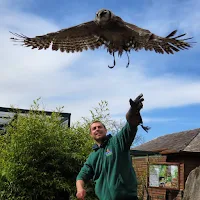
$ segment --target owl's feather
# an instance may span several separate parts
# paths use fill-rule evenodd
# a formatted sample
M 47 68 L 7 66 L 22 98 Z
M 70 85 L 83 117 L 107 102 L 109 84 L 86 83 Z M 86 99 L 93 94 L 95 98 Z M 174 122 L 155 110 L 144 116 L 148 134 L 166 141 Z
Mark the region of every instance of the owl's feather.
M 148 51 L 148 50 L 152 51 L 153 50 L 157 53 L 158 53 L 164 54 L 165 52 L 168 54 L 174 54 L 174 52 L 177 52 L 181 50 L 187 49 L 191 47 L 191 43 L 186 42 L 186 40 L 192 39 L 192 37 L 183 39 L 177 39 L 186 35 L 187 34 L 182 34 L 175 37 L 173 37 L 177 32 L 177 30 L 172 31 L 170 34 L 165 37 L 161 37 L 156 35 L 152 33 L 148 30 L 140 28 L 135 25 L 125 22 L 128 27 L 134 32 L 138 33 L 139 36 L 132 39 L 132 43 L 136 43 L 134 47 L 134 45 L 130 48 L 136 50 L 140 50 L 143 48 Z
M 49 48 L 52 43 L 52 50 L 56 50 L 55 51 L 59 50 L 62 52 L 77 52 L 89 49 L 95 50 L 93 49 L 97 48 L 103 44 L 103 40 L 99 40 L 99 34 L 101 30 L 94 21 L 90 21 L 77 26 L 72 27 L 60 30 L 61 31 L 55 32 L 54 32 L 32 38 L 14 33 L 11 33 L 18 37 L 16 38 L 11 38 L 12 40 L 22 42 L 22 45 L 28 47 L 32 47 L 32 49 L 36 48 L 40 50 Z

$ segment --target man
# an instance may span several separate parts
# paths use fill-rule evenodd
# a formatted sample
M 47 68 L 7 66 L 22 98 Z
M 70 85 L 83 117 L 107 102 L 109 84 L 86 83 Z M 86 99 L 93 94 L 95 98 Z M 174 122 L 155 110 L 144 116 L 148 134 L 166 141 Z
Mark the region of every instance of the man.
M 130 98 L 130 108 L 126 115 L 126 119 L 127 121 L 125 125 L 122 129 L 116 136 L 106 135 L 107 131 L 105 126 L 99 121 L 93 122 L 90 126 L 90 136 L 94 139 L 96 143 L 93 147 L 93 152 L 89 156 L 87 160 L 78 175 L 76 181 L 77 193 L 76 195 L 78 199 L 84 200 L 86 193 L 84 188 L 84 184 L 88 181 L 92 179 L 95 183 L 95 192 L 97 196 L 100 200 L 137 200 L 137 181 L 135 172 L 132 165 L 130 154 L 130 147 L 135 137 L 137 130 L 137 126 L 142 123 L 142 119 L 140 115 L 140 110 L 143 106 L 142 102 L 144 101 L 141 93 L 133 102 Z

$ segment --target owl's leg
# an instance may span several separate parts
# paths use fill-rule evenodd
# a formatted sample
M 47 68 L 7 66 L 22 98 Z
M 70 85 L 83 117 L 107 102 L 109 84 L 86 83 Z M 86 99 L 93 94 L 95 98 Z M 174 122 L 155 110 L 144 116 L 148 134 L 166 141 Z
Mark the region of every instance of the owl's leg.
M 127 69 L 130 63 L 129 55 L 128 54 L 126 50 L 126 53 L 128 58 L 128 62 L 126 66 Z
M 113 60 L 113 66 L 110 66 L 108 65 L 109 68 L 114 68 L 114 67 L 116 64 L 114 52 L 113 53 L 114 62 Z

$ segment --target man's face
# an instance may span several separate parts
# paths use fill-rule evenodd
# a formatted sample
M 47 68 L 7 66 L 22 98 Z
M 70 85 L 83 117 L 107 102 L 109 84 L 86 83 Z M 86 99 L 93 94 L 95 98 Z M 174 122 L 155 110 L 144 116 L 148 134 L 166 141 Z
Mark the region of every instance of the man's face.
M 92 138 L 98 142 L 102 141 L 102 138 L 103 140 L 106 136 L 107 131 L 105 127 L 104 129 L 104 127 L 100 122 L 96 122 L 92 124 L 90 128 L 90 134 Z

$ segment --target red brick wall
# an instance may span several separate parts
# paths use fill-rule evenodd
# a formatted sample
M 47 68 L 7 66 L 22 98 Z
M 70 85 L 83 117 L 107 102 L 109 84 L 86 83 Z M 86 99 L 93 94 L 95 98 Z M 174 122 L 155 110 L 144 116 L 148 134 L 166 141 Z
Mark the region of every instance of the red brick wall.
M 148 189 L 149 193 L 149 194 L 153 200 L 165 200 L 166 198 L 166 189 L 160 189 L 154 188 L 150 188 Z
M 148 157 L 138 157 L 132 158 L 134 168 L 137 176 L 138 182 L 138 196 L 141 198 L 144 185 L 147 185 L 148 178 L 147 176 L 148 170 L 147 165 L 149 161 L 149 163 L 162 162 L 166 162 L 166 156 L 150 156 Z M 165 189 L 149 188 L 148 191 L 150 196 L 155 200 L 159 199 L 157 200 L 165 199 L 166 190 Z
M 199 157 L 200 155 L 191 153 L 187 153 L 189 154 L 173 154 L 165 156 L 164 156 L 134 157 L 132 159 L 134 168 L 136 172 L 138 180 L 138 196 L 141 197 L 142 195 L 143 186 L 146 185 L 148 180 L 147 175 L 148 171 L 147 167 L 147 163 L 164 162 L 176 162 L 180 163 L 180 172 L 179 177 L 180 185 L 180 189 L 179 191 L 173 190 L 175 191 L 166 191 L 166 189 L 154 188 L 148 188 L 149 193 L 152 198 L 153 196 L 153 200 L 167 199 L 166 198 L 166 194 L 168 197 L 168 199 L 172 199 L 181 200 L 182 193 L 184 189 L 185 185 L 185 182 L 190 172 L 197 167 L 200 166 L 200 161 Z

